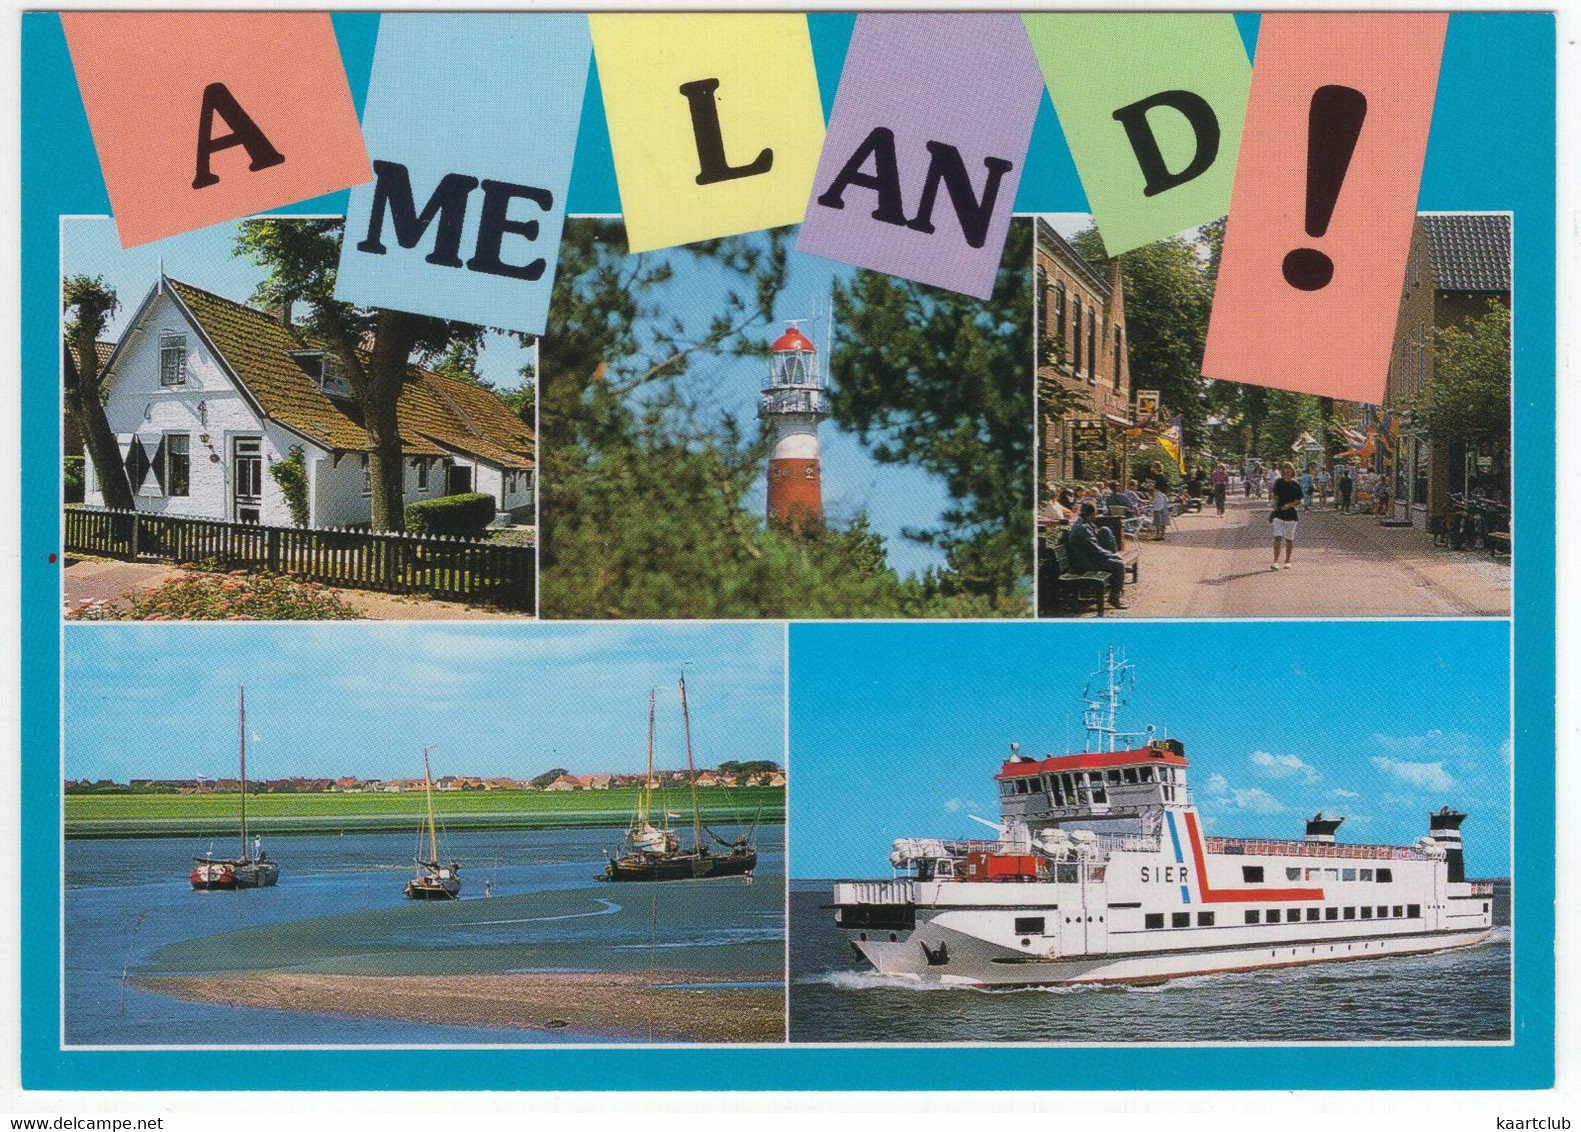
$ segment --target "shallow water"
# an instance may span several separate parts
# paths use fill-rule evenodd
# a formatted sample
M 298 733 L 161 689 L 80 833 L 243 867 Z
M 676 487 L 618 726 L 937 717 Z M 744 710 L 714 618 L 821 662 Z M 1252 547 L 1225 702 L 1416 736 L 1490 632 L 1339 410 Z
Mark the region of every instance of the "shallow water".
M 827 882 L 793 881 L 790 898 L 790 1032 L 792 1042 L 1036 1042 L 1040 1043 L 1502 1041 L 1510 1039 L 1511 965 L 1508 891 L 1502 889 L 1494 898 L 1495 932 L 1488 943 L 1434 954 L 1181 978 L 1153 987 L 1087 986 L 997 990 L 927 984 L 880 975 L 863 965 L 833 923 Z
M 65 1039 L 67 1044 L 218 1045 L 528 1043 L 608 1040 L 564 1030 L 551 1034 L 331 1016 L 185 1002 L 123 984 L 121 975 L 277 970 L 367 974 L 451 974 L 557 970 L 663 970 L 702 975 L 755 976 L 784 967 L 783 827 L 758 830 L 760 860 L 756 878 L 611 886 L 593 881 L 620 830 L 482 831 L 451 834 L 443 854 L 462 862 L 463 892 L 459 902 L 408 902 L 402 896 L 415 844 L 412 835 L 387 833 L 275 837 L 264 846 L 282 868 L 278 887 L 240 892 L 196 892 L 186 880 L 191 858 L 208 851 L 207 839 L 87 840 L 66 843 L 65 950 Z M 227 842 L 213 846 L 218 856 L 233 850 Z

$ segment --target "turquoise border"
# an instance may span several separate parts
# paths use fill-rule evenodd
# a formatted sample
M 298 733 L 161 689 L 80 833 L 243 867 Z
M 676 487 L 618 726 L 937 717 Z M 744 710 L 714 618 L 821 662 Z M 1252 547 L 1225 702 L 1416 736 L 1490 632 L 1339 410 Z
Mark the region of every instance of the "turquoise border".
M 1516 593 L 1516 798 L 1515 1041 L 1508 1047 L 1316 1047 L 1174 1048 L 1135 1073 L 1135 1050 L 1017 1049 L 1015 1081 L 1004 1078 L 1005 1052 L 993 1049 L 720 1048 L 710 1051 L 708 1080 L 699 1080 L 695 1053 L 674 1049 L 253 1051 L 203 1054 L 209 1072 L 195 1077 L 189 1053 L 59 1050 L 59 903 L 54 883 L 31 886 L 21 897 L 22 1080 L 29 1089 L 223 1089 L 227 1080 L 246 1080 L 251 1088 L 310 1081 L 314 1088 L 409 1089 L 415 1081 L 440 1080 L 450 1089 L 663 1090 L 692 1089 L 996 1089 L 1123 1081 L 1131 1089 L 1543 1088 L 1554 1081 L 1554 649 L 1555 573 L 1553 509 L 1544 501 L 1522 525 Z M 59 566 L 49 560 L 59 548 L 58 215 L 109 211 L 58 18 L 50 13 L 22 15 L 22 569 L 22 853 L 34 876 L 59 876 Z M 1516 482 L 1551 484 L 1555 451 L 1555 22 L 1550 13 L 1452 15 L 1420 200 L 1420 208 L 1510 210 L 1515 213 Z M 1046 96 L 1016 207 L 1025 211 L 1085 211 L 1085 203 Z M 619 211 L 596 74 L 591 75 L 570 198 L 574 212 Z M 378 16 L 354 13 L 334 17 L 355 97 L 364 92 Z M 827 98 L 832 91 L 853 17 L 812 15 L 813 41 Z M 289 212 L 343 211 L 345 193 L 301 203 Z M 1242 15 L 1243 36 L 1254 38 L 1256 16 Z

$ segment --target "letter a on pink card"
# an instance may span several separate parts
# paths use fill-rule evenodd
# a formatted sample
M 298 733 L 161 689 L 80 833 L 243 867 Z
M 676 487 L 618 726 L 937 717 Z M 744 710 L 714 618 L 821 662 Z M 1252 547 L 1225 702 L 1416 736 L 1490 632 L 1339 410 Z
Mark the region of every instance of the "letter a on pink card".
M 322 12 L 85 12 L 62 13 L 61 18 L 122 245 L 129 247 L 339 190 L 370 180 L 372 175 L 330 17 Z
M 1259 28 L 1249 101 L 1202 369 L 1207 377 L 1377 404 L 1383 397 L 1447 23 L 1444 13 L 1268 13 Z

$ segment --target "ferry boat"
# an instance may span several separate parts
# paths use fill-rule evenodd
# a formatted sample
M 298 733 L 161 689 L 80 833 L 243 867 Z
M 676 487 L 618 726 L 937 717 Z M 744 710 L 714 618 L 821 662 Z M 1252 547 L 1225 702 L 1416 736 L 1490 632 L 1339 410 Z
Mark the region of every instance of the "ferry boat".
M 880 973 L 928 982 L 1000 987 L 1101 983 L 1152 984 L 1181 976 L 1421 953 L 1480 943 L 1492 932 L 1492 883 L 1466 880 L 1460 829 L 1467 814 L 1446 807 L 1428 816 L 1428 832 L 1410 845 L 1350 844 L 1336 840 L 1343 818 L 1314 815 L 1300 840 L 1209 836 L 1189 796 L 1185 748 L 1175 739 L 1117 729 L 1117 715 L 1133 668 L 1110 648 L 1098 694 L 1084 694 L 1088 752 L 1038 758 L 1021 755 L 1015 744 L 996 776 L 1002 823 L 987 822 L 998 836 L 981 840 L 903 838 L 893 842 L 891 879 L 835 881 L 832 906 L 837 924 L 862 958 Z
M 211 845 L 206 857 L 194 858 L 189 880 L 194 889 L 202 891 L 225 891 L 276 886 L 279 874 L 279 864 L 268 860 L 261 846 L 261 838 L 255 835 L 249 850 L 246 808 L 247 792 L 245 690 L 239 686 L 239 788 L 240 808 L 239 831 L 239 853 L 235 859 L 215 859 Z

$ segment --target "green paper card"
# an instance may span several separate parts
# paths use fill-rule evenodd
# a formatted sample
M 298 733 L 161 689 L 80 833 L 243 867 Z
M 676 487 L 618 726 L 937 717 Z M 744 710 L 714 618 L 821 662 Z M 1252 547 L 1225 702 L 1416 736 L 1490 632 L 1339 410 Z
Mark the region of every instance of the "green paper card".
M 1027 14 L 1024 21 L 1107 252 L 1114 256 L 1227 214 L 1252 68 L 1233 17 L 1228 14 Z

